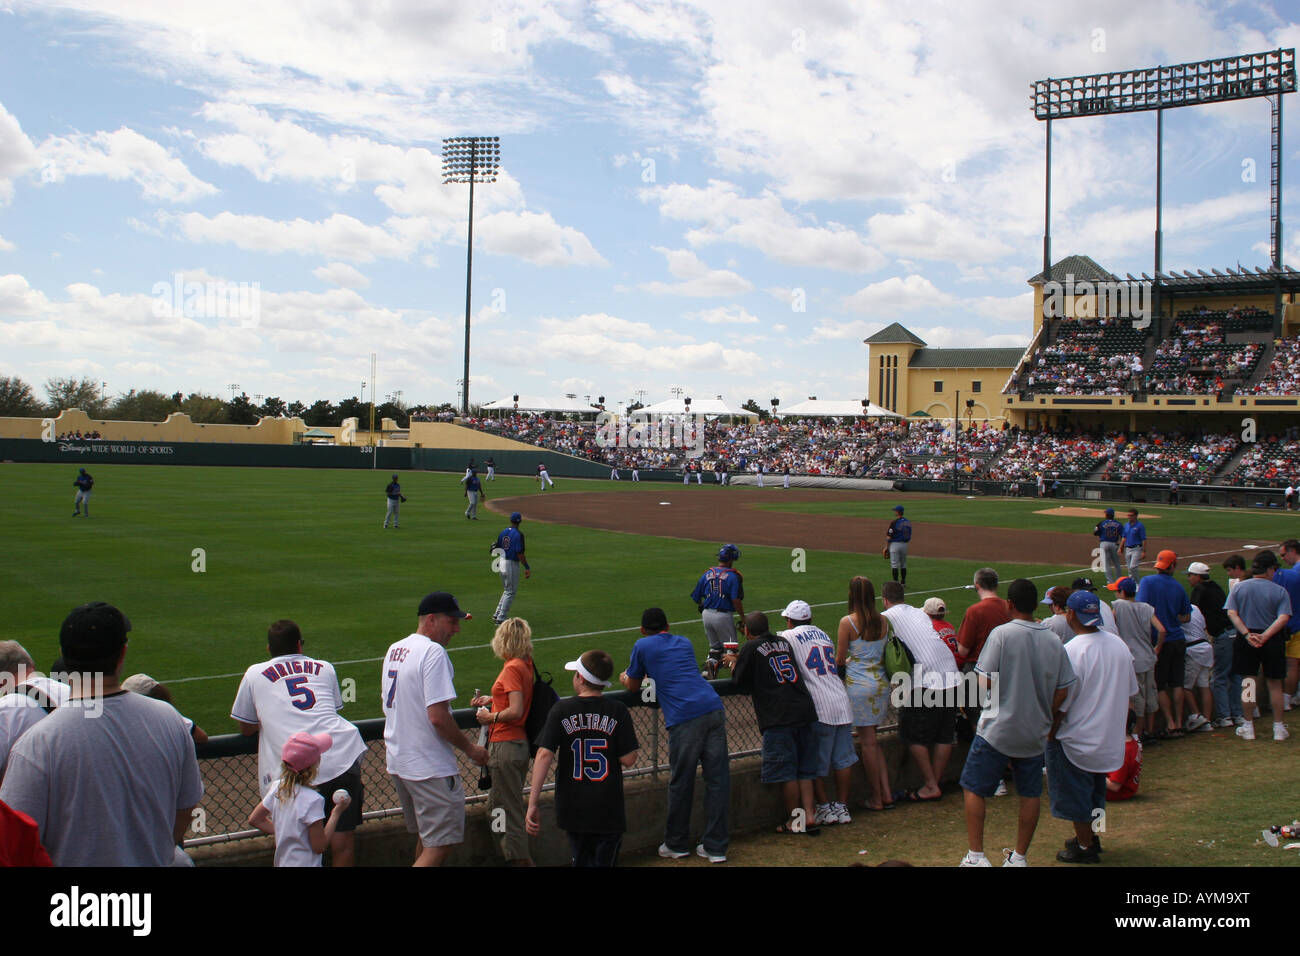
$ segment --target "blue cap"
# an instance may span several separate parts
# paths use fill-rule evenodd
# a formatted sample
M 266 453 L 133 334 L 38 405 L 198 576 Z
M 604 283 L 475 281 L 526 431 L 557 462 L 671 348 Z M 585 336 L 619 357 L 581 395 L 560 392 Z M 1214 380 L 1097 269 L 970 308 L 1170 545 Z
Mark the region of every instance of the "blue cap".
M 1094 627 L 1101 622 L 1100 607 L 1100 602 L 1097 596 L 1091 592 L 1085 591 L 1076 591 L 1069 596 L 1067 607 L 1075 611 L 1081 623 L 1085 626 Z
M 510 517 L 511 523 L 519 523 L 522 519 L 522 514 L 519 512 L 513 512 Z
M 733 544 L 726 544 L 718 551 L 718 558 L 723 561 L 734 561 L 740 559 L 740 551 L 738 547 Z
M 1120 579 L 1113 584 L 1108 585 L 1108 589 L 1131 594 L 1135 594 L 1137 587 L 1136 582 L 1130 575 Z
M 1115 514 L 1115 510 L 1111 507 L 1105 508 L 1105 516 L 1109 518 L 1113 518 Z
M 904 513 L 904 507 L 900 505 L 895 505 L 893 508 L 894 511 L 900 514 Z

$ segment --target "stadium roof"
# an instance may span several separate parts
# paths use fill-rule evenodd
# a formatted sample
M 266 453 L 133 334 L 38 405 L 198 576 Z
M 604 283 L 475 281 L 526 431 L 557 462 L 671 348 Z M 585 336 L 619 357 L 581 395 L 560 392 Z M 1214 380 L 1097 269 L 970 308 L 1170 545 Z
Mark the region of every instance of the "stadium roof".
M 982 368 L 999 369 L 1016 367 L 1026 349 L 1020 348 L 927 348 L 918 349 L 912 356 L 908 364 L 912 369 L 978 369 Z
M 864 340 L 865 344 L 911 344 L 919 346 L 926 346 L 925 342 L 898 323 L 895 322 Z
M 684 399 L 676 398 L 666 400 L 638 409 L 637 412 L 648 414 L 695 414 L 699 415 L 751 417 L 756 413 L 740 407 L 733 407 L 722 399 L 693 399 L 688 407 Z
M 599 411 L 588 402 L 562 397 L 555 399 L 538 396 L 520 395 L 517 407 L 519 411 L 537 412 L 546 411 L 568 413 L 595 413 Z M 516 405 L 511 396 L 483 403 L 480 407 L 484 410 L 496 410 L 501 409 L 514 410 Z
M 1028 280 L 1029 284 L 1038 284 L 1049 280 L 1063 282 L 1070 275 L 1075 281 L 1084 280 L 1090 281 L 1103 280 L 1117 281 L 1118 277 L 1105 269 L 1088 256 L 1072 255 L 1062 259 L 1051 267 L 1050 276 L 1045 272 L 1041 272 Z
M 789 417 L 902 417 L 870 402 L 864 412 L 861 400 L 825 400 L 810 399 L 778 410 L 777 415 L 782 418 Z

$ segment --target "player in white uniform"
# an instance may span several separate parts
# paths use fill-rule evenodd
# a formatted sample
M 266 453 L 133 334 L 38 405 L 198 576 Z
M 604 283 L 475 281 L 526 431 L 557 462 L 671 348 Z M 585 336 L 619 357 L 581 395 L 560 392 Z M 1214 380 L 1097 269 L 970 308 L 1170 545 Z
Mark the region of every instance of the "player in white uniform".
M 797 666 L 810 693 L 817 713 L 816 729 L 820 748 L 819 763 L 820 774 L 815 783 L 817 805 L 814 823 L 819 824 L 850 823 L 851 819 L 846 803 L 849 793 L 850 769 L 858 760 L 852 737 L 852 708 L 847 692 L 836 668 L 836 643 L 822 630 L 811 624 L 812 612 L 806 601 L 794 600 L 782 612 L 788 629 L 777 634 L 792 645 Z M 823 780 L 833 769 L 838 800 L 828 800 Z
M 366 746 L 358 729 L 339 714 L 343 698 L 333 665 L 303 655 L 301 633 L 295 622 L 284 620 L 273 623 L 268 632 L 268 650 L 272 659 L 250 666 L 242 678 L 231 713 L 245 735 L 260 733 L 258 771 L 259 795 L 264 794 L 272 782 L 280 779 L 282 748 L 293 733 L 329 734 L 335 744 L 321 757 L 321 767 L 312 786 L 330 800 L 335 789 L 346 789 L 352 800 L 331 841 L 332 866 L 353 866 L 355 851 L 354 831 L 361 819 L 363 796 L 360 767 Z
M 554 482 L 550 477 L 545 463 L 539 463 L 538 468 L 539 491 L 544 492 L 547 486 L 554 486 Z
M 398 792 L 408 831 L 419 834 L 420 847 L 415 866 L 440 866 L 464 837 L 465 795 L 453 746 L 481 765 L 488 764 L 487 749 L 472 742 L 456 725 L 449 703 L 457 696 L 453 685 L 454 669 L 445 648 L 469 614 L 461 611 L 453 595 L 435 591 L 425 596 L 418 607 L 416 632 L 388 647 L 381 668 L 381 701 L 385 716 L 386 767 Z

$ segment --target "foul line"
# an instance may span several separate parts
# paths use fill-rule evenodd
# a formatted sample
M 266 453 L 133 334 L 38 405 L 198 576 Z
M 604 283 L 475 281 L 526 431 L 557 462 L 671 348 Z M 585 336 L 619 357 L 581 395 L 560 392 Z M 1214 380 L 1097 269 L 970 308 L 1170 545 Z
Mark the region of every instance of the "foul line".
M 639 626 L 632 626 L 558 635 L 533 639 L 533 644 L 614 634 L 630 631 L 639 631 Z M 182 683 L 242 677 L 246 672 L 244 671 L 222 674 L 169 679 L 161 682 L 169 685 Z M 1178 556 L 1179 560 L 1201 558 L 1235 553 L 1242 550 L 1259 550 L 1261 545 L 1243 545 L 1235 549 Z M 906 592 L 909 599 L 918 595 L 938 594 L 943 592 L 974 589 L 974 584 L 965 584 L 918 591 Z M 1029 576 L 1028 580 L 1097 573 L 1090 567 Z M 379 662 L 384 659 L 383 655 L 376 657 L 336 661 L 331 662 L 335 667 Z M 448 653 L 454 653 L 491 648 L 490 643 L 475 645 L 466 645 L 447 648 Z M 699 618 L 669 622 L 669 628 L 700 623 Z M 813 608 L 844 606 L 843 600 L 809 605 Z M 783 608 L 764 609 L 763 613 L 779 613 Z

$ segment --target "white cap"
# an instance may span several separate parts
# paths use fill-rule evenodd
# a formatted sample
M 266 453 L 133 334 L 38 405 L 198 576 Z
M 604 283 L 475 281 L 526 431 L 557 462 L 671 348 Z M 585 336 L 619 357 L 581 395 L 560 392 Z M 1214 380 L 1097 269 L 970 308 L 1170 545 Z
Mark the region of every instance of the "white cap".
M 927 615 L 936 615 L 946 613 L 946 605 L 942 598 L 934 597 L 930 597 L 924 603 L 922 609 Z
M 1206 576 L 1209 576 L 1210 572 L 1209 566 L 1201 562 L 1192 562 L 1187 569 L 1187 574 L 1194 574 Z
M 789 603 L 782 613 L 782 617 L 795 621 L 807 621 L 811 619 L 812 615 L 812 611 L 807 602 L 800 600 L 794 600 Z

